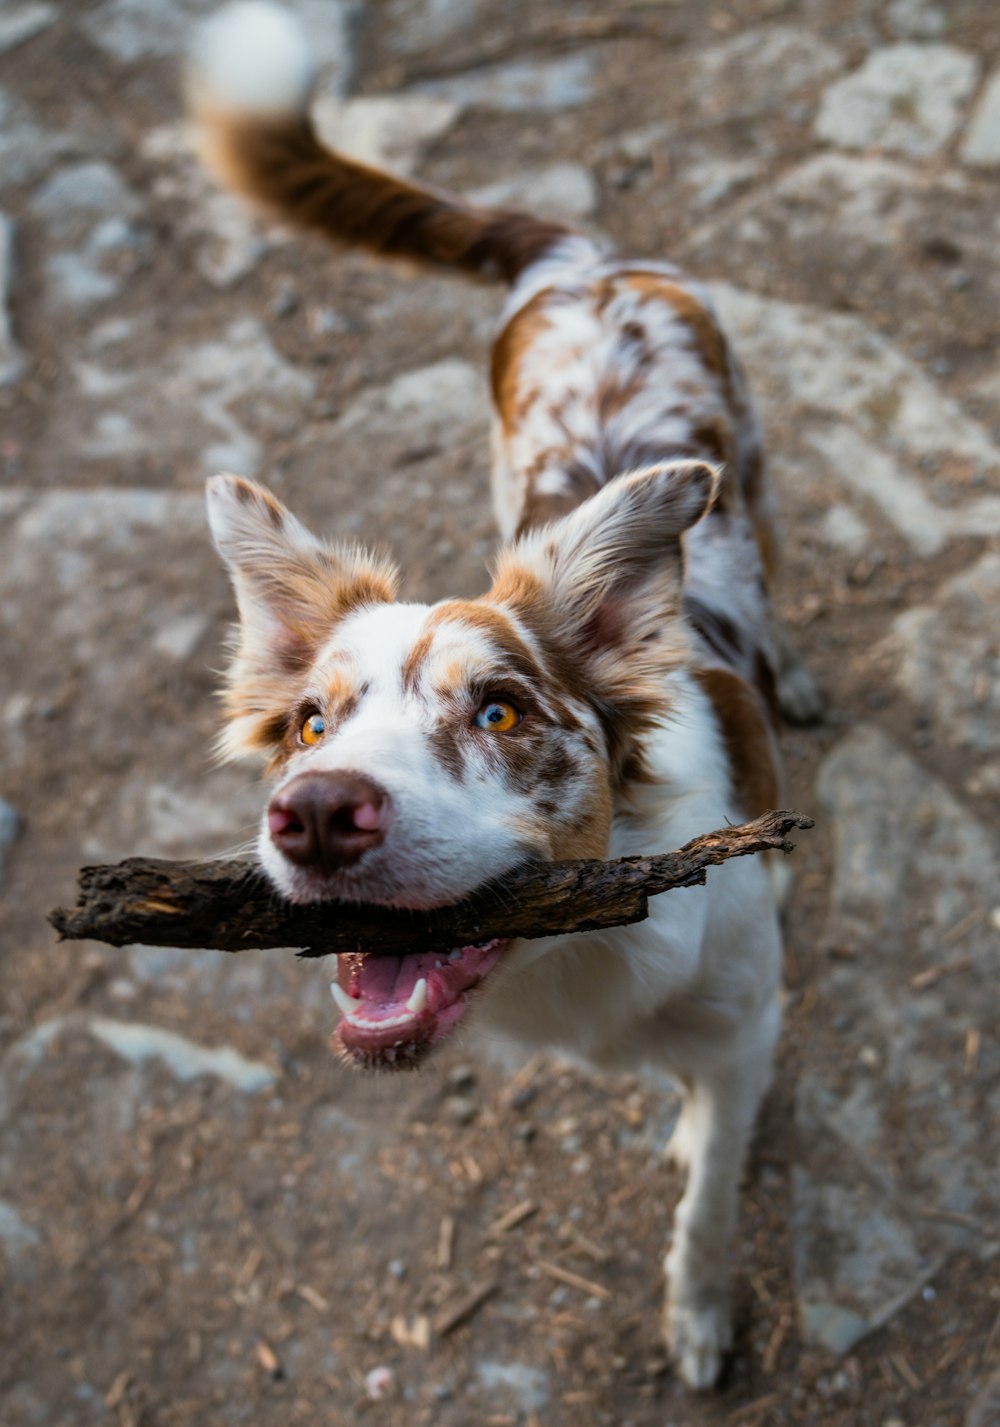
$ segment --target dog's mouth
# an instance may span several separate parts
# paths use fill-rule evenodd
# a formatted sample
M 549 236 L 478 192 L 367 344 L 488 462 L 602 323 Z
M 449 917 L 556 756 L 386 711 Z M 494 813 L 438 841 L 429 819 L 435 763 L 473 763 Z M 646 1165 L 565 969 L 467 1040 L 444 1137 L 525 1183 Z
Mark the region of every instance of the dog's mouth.
M 340 955 L 337 979 L 330 988 L 343 1014 L 334 1034 L 334 1044 L 353 1062 L 365 1068 L 405 1069 L 416 1065 L 456 1026 L 466 1012 L 470 993 L 491 973 L 509 942 L 497 937 L 484 943 L 463 946 L 439 953 L 380 956 L 361 954 Z

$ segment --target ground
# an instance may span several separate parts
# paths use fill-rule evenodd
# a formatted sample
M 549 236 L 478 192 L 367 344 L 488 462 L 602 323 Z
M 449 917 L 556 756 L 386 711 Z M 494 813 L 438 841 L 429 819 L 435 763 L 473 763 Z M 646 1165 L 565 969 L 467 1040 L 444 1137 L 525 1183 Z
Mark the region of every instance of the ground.
M 4 1426 L 354 1423 L 614 1427 L 983 1427 L 1000 1422 L 1000 1222 L 997 1215 L 1000 710 L 1000 39 L 993 0 L 742 0 L 559 4 L 556 0 L 296 0 L 322 47 L 325 125 L 361 150 L 444 185 L 563 215 L 639 256 L 671 256 L 709 282 L 761 403 L 786 535 L 777 599 L 830 697 L 824 725 L 786 733 L 787 803 L 817 820 L 793 856 L 796 881 L 787 923 L 787 1034 L 747 1174 L 736 1268 L 737 1348 L 718 1391 L 692 1399 L 672 1375 L 658 1337 L 660 1266 L 680 1181 L 660 1155 L 676 1108 L 667 1088 L 543 1061 L 504 1067 L 470 1039 L 418 1076 L 369 1081 L 342 1070 L 330 1054 L 329 967 L 277 951 L 239 956 L 55 943 L 43 914 L 71 897 L 76 866 L 138 852 L 188 856 L 231 849 L 250 836 L 259 805 L 254 772 L 213 769 L 214 692 L 232 600 L 204 530 L 202 479 L 220 467 L 263 478 L 311 522 L 393 547 L 417 597 L 480 591 L 494 538 L 487 496 L 485 356 L 501 293 L 374 264 L 262 226 L 204 181 L 189 155 L 178 108 L 178 60 L 202 0 L 7 1 L 0 9 L 0 842 L 4 994 L 0 1034 L 0 1396 Z

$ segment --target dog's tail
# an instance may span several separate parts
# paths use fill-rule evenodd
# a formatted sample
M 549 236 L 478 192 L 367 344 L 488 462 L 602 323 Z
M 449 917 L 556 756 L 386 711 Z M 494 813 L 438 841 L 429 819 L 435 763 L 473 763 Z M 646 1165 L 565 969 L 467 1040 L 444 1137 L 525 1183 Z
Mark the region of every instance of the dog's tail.
M 511 282 L 542 254 L 572 233 L 562 225 L 515 213 L 480 209 L 356 162 L 324 146 L 308 116 L 314 69 L 308 38 L 291 14 L 266 0 L 242 0 L 223 9 L 201 27 L 188 70 L 189 104 L 200 131 L 202 156 L 222 182 L 296 226 L 382 254 Z

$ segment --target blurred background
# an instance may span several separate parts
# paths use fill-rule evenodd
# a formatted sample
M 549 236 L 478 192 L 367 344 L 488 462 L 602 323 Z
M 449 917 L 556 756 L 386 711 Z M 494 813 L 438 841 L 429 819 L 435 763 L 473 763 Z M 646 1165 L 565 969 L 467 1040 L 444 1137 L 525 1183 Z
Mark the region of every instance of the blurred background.
M 494 535 L 487 494 L 486 356 L 503 293 L 403 271 L 271 229 L 214 189 L 192 161 L 179 103 L 179 62 L 201 0 L 5 0 L 0 5 L 0 1393 L 2 1427 L 389 1424 L 981 1427 L 1000 1422 L 1000 1224 L 998 1214 L 1000 867 L 1000 37 L 994 0 L 603 0 L 297 0 L 322 62 L 320 123 L 351 151 L 477 198 L 567 218 L 637 256 L 671 257 L 708 281 L 761 404 L 785 533 L 777 600 L 831 697 L 825 726 L 786 734 L 787 804 L 818 819 L 795 853 L 782 1065 L 748 1170 L 737 1264 L 737 1351 L 719 1392 L 691 1401 L 673 1379 L 659 1341 L 660 1265 L 680 1181 L 659 1159 L 676 1109 L 666 1088 L 544 1060 L 498 1067 L 471 1041 L 416 1077 L 365 1081 L 333 1063 L 328 967 L 276 951 L 240 955 L 55 943 L 43 914 L 71 898 L 77 865 L 139 853 L 186 857 L 232 849 L 251 837 L 260 802 L 255 771 L 212 767 L 216 682 L 232 600 L 204 529 L 202 480 L 222 468 L 262 479 L 317 528 L 392 548 L 414 598 L 481 592 Z

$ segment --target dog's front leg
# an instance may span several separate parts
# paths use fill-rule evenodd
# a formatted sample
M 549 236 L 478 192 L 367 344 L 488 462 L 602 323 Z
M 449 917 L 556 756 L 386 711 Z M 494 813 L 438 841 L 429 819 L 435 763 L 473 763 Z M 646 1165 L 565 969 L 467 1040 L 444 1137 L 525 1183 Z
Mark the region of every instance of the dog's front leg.
M 680 1375 L 691 1388 L 704 1389 L 713 1386 L 732 1343 L 730 1288 L 730 1252 L 737 1216 L 740 1174 L 757 1110 L 769 1083 L 772 1052 L 778 1029 L 778 1012 L 775 1004 L 762 1017 L 757 1031 L 739 1057 L 719 1064 L 700 1068 L 689 1082 L 675 1140 L 674 1159 L 688 1168 L 687 1186 L 675 1214 L 673 1242 L 666 1259 L 667 1291 L 663 1331 Z

